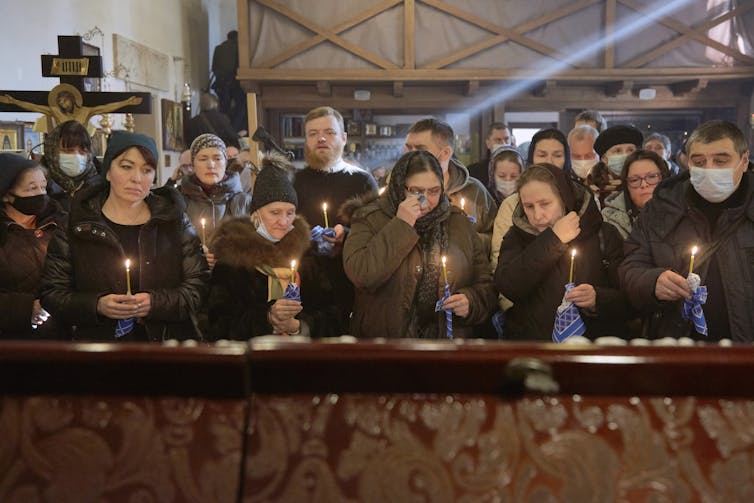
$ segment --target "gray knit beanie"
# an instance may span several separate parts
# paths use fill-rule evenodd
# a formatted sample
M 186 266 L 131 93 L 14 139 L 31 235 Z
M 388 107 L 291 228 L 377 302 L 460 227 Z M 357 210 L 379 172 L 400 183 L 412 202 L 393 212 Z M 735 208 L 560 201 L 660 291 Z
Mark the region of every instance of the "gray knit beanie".
M 217 148 L 222 152 L 223 156 L 227 159 L 226 145 L 221 138 L 213 134 L 205 133 L 195 138 L 190 147 L 192 164 L 194 162 L 195 158 L 200 151 L 206 148 Z

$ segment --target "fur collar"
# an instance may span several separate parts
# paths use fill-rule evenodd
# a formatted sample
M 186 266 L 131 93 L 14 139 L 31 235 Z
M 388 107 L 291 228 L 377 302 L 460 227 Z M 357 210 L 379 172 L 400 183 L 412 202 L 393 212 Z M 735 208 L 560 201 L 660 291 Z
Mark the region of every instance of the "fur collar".
M 210 247 L 216 256 L 217 261 L 236 268 L 244 268 L 252 272 L 261 266 L 280 267 L 290 267 L 290 262 L 294 259 L 301 263 L 301 258 L 310 245 L 310 227 L 302 217 L 297 216 L 293 223 L 294 228 L 278 243 L 273 243 L 258 234 L 249 217 L 239 217 L 224 221 L 213 237 Z

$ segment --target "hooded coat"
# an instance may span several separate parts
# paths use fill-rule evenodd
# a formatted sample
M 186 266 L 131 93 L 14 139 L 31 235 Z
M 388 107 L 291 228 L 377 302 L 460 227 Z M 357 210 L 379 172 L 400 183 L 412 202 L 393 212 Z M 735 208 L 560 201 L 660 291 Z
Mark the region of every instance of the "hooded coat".
M 178 188 L 179 192 L 184 196 L 186 207 L 186 212 L 193 226 L 199 231 L 202 217 L 206 219 L 206 234 L 208 239 L 224 219 L 249 215 L 250 211 L 252 196 L 244 192 L 238 173 L 226 171 L 226 178 L 213 186 L 208 195 L 199 184 L 195 175 L 184 178 Z
M 361 207 L 355 203 L 345 214 L 352 213 L 351 231 L 345 243 L 343 255 L 345 271 L 355 286 L 356 292 L 351 327 L 354 337 L 383 338 L 414 337 L 406 331 L 422 268 L 422 259 L 418 244 L 419 236 L 414 228 L 396 216 L 392 210 L 386 193 Z M 466 319 L 453 315 L 453 334 L 455 338 L 469 338 L 473 336 L 472 326 L 485 322 L 495 309 L 496 299 L 486 252 L 478 235 L 463 212 L 452 205 L 448 219 L 448 248 L 447 252 L 448 274 L 452 294 L 459 293 L 465 294 L 469 300 L 469 313 Z M 437 337 L 444 337 L 444 312 L 437 313 Z M 438 283 L 438 299 L 442 296 L 441 287 Z
M 218 260 L 212 274 L 209 303 L 209 318 L 212 329 L 211 338 L 244 340 L 257 336 L 272 334 L 273 329 L 267 318 L 272 301 L 268 301 L 270 279 L 260 268 L 280 268 L 288 271 L 292 260 L 297 260 L 297 283 L 300 288 L 303 311 L 295 317 L 307 325 L 308 335 L 316 337 L 341 336 L 348 331 L 341 324 L 342 314 L 332 301 L 333 291 L 332 282 L 317 265 L 313 257 L 305 253 L 310 245 L 310 227 L 302 217 L 297 216 L 293 223 L 293 229 L 276 244 L 259 235 L 249 217 L 232 219 L 223 223 L 213 238 L 211 246 Z
M 49 246 L 41 288 L 41 302 L 43 307 L 62 324 L 70 326 L 73 340 L 116 341 L 114 334 L 117 321 L 100 316 L 97 311 L 98 297 L 113 293 L 125 293 L 127 289 L 124 267 L 125 256 L 122 246 L 102 213 L 102 207 L 109 194 L 109 184 L 86 187 L 74 199 L 67 229 L 58 231 Z M 165 187 L 152 190 L 145 200 L 152 216 L 140 229 L 138 266 L 140 291 L 151 293 L 151 312 L 142 322 L 149 341 L 163 341 L 169 339 L 186 339 L 196 337 L 191 319 L 206 299 L 209 269 L 195 231 L 184 212 L 185 204 L 175 189 Z
M 497 213 L 497 202 L 487 190 L 482 182 L 470 176 L 466 167 L 454 158 L 450 159 L 448 167 L 449 177 L 445 192 L 452 205 L 460 207 L 460 199 L 465 199 L 465 210 L 467 214 L 474 217 L 477 221 L 473 226 L 480 237 L 485 253 L 489 254 L 489 250 L 494 220 Z
M 697 244 L 701 254 L 695 258 L 694 272 L 700 275 L 702 285 L 707 285 L 712 260 L 704 253 L 720 242 L 713 255 L 718 265 L 720 291 L 708 290 L 707 304 L 702 308 L 707 314 L 712 303 L 717 302 L 726 309 L 732 341 L 751 343 L 754 339 L 754 174 L 745 171 L 740 187 L 740 203 L 722 210 L 713 231 L 704 215 L 696 205 L 690 203 L 691 184 L 688 171 L 662 181 L 656 189 L 651 200 L 645 205 L 625 243 L 625 259 L 620 268 L 621 282 L 632 304 L 644 314 L 650 315 L 649 337 L 694 337 L 703 340 L 716 340 L 721 337 L 711 332 L 707 338 L 696 334 L 691 323 L 682 319 L 682 301 L 659 301 L 655 295 L 656 282 L 661 273 L 669 269 L 686 276 L 689 268 L 690 248 Z
M 614 227 L 603 222 L 591 193 L 582 185 L 570 182 L 573 189 L 575 207 L 566 207 L 566 212 L 573 210 L 579 214 L 581 232 L 571 243 L 562 243 L 550 227 L 540 233 L 530 224 L 521 205 L 516 206 L 513 216 L 513 225 L 503 240 L 495 276 L 495 283 L 500 292 L 515 304 L 506 311 L 505 339 L 551 341 L 556 310 L 562 301 L 569 276 L 571 247 L 578 250 L 574 270 L 575 285 L 586 283 L 592 285 L 596 292 L 596 307 L 593 313 L 579 309 L 587 329 L 585 336 L 593 339 L 602 336 L 627 337 L 624 321 L 630 318 L 631 310 L 627 299 L 619 289 L 617 269 L 622 257 L 622 240 Z
M 606 198 L 602 211 L 602 215 L 605 222 L 609 223 L 616 227 L 622 238 L 625 239 L 630 233 L 632 229 L 635 217 L 633 215 L 633 205 L 626 205 L 626 198 L 629 197 L 625 191 L 620 191 L 612 194 Z

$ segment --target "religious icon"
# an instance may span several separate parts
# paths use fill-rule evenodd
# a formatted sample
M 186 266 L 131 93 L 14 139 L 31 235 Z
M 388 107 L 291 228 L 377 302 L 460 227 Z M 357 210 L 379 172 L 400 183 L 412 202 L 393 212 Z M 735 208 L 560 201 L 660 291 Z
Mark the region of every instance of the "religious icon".
M 116 111 L 123 107 L 142 103 L 142 97 L 132 96 L 125 100 L 91 107 L 83 106 L 83 97 L 77 88 L 69 84 L 59 84 L 48 93 L 48 106 L 41 105 L 19 100 L 7 94 L 0 96 L 0 103 L 12 104 L 33 112 L 41 113 L 54 118 L 57 124 L 61 124 L 69 120 L 74 120 L 86 126 L 89 120 L 93 116 Z

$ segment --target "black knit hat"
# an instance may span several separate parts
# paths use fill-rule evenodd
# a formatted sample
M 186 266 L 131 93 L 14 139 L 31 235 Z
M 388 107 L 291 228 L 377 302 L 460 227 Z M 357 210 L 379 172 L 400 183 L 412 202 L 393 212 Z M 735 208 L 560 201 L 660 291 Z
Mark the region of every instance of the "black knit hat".
M 283 166 L 281 161 L 266 158 L 262 165 L 262 169 L 257 178 L 254 186 L 250 211 L 252 213 L 258 209 L 270 203 L 277 202 L 286 202 L 298 207 L 298 200 L 296 192 L 291 182 L 288 170 Z
M 103 158 L 102 167 L 103 178 L 109 169 L 112 162 L 119 155 L 126 150 L 132 147 L 144 147 L 150 152 L 157 163 L 159 158 L 155 142 L 151 137 L 141 134 L 124 131 L 114 131 L 111 135 L 108 141 L 107 148 Z
M 601 132 L 594 143 L 594 149 L 600 158 L 613 146 L 621 144 L 634 144 L 640 150 L 643 142 L 643 134 L 637 129 L 631 126 L 617 125 L 608 128 Z
M 39 164 L 38 161 L 30 160 L 20 155 L 13 153 L 0 153 L 0 196 L 4 196 L 10 190 L 20 173 L 26 169 Z

